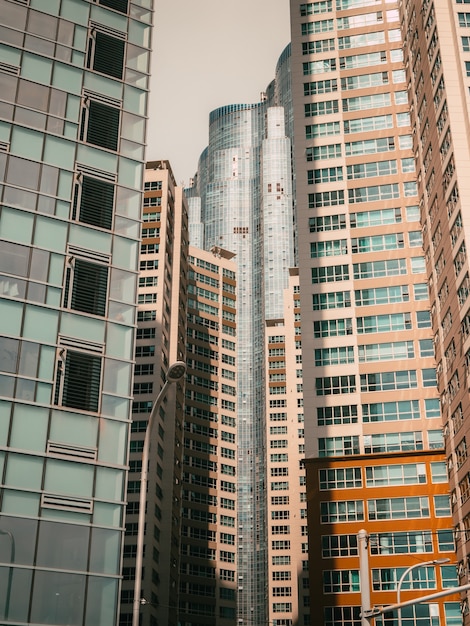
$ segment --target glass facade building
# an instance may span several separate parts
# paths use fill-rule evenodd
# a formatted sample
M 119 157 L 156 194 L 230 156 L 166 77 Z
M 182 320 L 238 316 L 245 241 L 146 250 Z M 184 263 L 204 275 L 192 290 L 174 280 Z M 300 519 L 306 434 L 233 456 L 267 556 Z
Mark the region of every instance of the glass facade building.
M 200 212 L 200 221 L 204 226 L 203 246 L 206 250 L 221 247 L 235 254 L 238 271 L 237 293 L 238 373 L 237 445 L 238 567 L 238 618 L 241 623 L 264 623 L 266 619 L 267 576 L 266 523 L 266 482 L 264 354 L 264 326 L 266 318 L 283 317 L 282 295 L 289 282 L 289 268 L 294 264 L 290 143 L 285 133 L 283 108 L 269 106 L 265 100 L 254 105 L 231 105 L 215 110 L 210 114 L 209 145 L 201 156 L 194 186 L 188 190 L 190 235 L 201 245 L 201 233 L 196 212 Z M 200 207 L 195 198 L 201 198 Z
M 64 624 L 113 626 L 117 619 L 131 404 L 139 241 L 152 9 L 152 0 L 65 0 L 17 2 L 1 0 L 2 25 L 0 51 L 0 174 L 2 181 L 0 203 L 0 620 L 4 623 Z

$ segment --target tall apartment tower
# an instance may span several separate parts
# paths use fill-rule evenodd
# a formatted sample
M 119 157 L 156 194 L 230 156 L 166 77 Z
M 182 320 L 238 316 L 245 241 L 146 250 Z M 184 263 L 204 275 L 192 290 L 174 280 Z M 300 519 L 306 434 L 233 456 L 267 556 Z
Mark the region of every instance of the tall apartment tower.
M 470 396 L 469 398 L 470 327 L 469 298 L 470 288 L 468 252 L 466 241 L 470 226 L 464 210 L 466 198 L 470 198 L 470 184 L 467 173 L 470 161 L 469 123 L 470 117 L 470 13 L 466 11 L 466 4 L 458 0 L 454 3 L 424 2 L 404 2 L 400 4 L 403 31 L 407 85 L 409 89 L 413 130 L 413 148 L 417 163 L 421 221 L 423 234 L 438 377 L 438 385 L 446 439 L 446 449 L 459 569 L 459 584 L 468 583 L 470 548 L 470 481 L 468 451 Z M 470 623 L 468 600 L 462 597 L 465 624 Z
M 126 530 L 125 536 L 120 626 L 132 625 L 132 606 L 134 593 L 142 449 L 149 416 L 155 399 L 164 383 L 167 370 L 175 361 L 185 361 L 186 325 L 186 300 L 188 269 L 188 221 L 186 201 L 181 187 L 177 186 L 168 161 L 153 161 L 146 164 L 144 188 L 142 238 L 140 249 L 140 267 L 134 377 L 129 477 L 127 489 Z M 151 626 L 160 623 L 176 626 L 178 605 L 181 517 L 181 489 L 183 456 L 184 384 L 179 383 L 169 387 L 153 423 L 149 462 L 144 548 L 141 620 L 142 626 Z
M 305 470 L 302 355 L 300 309 L 300 300 L 297 269 L 290 269 L 289 285 L 283 292 L 283 318 L 266 320 L 266 347 L 267 447 L 267 545 L 268 623 L 281 626 L 310 624 L 310 605 L 308 559 L 307 497 Z
M 237 519 L 237 414 L 236 410 L 237 368 L 236 267 L 232 253 L 220 248 L 207 251 L 189 247 L 188 311 L 187 324 L 187 379 L 186 384 L 182 489 L 181 552 L 180 574 L 179 623 L 183 626 L 231 626 L 236 623 L 237 591 L 237 550 L 238 542 Z
M 130 423 L 140 220 L 152 10 L 152 3 L 135 0 L 65 0 L 48 2 L 0 1 L 2 24 L 0 51 L 0 167 L 2 182 L 0 204 L 0 470 L 0 622 L 115 626 L 117 620 L 123 536 L 125 491 Z
M 449 557 L 452 562 L 441 569 L 434 565 L 418 568 L 406 582 L 407 598 L 454 584 L 455 580 L 449 497 L 443 469 L 444 456 L 439 399 L 437 390 L 426 265 L 420 221 L 420 204 L 398 2 L 334 0 L 307 3 L 291 0 L 292 47 L 291 63 L 300 297 L 302 313 L 303 378 L 313 381 L 304 387 L 305 441 L 309 511 L 310 562 L 316 566 L 311 575 L 311 594 L 319 609 L 318 622 L 329 626 L 360 622 L 357 544 L 357 533 L 362 527 L 372 536 L 369 545 L 373 603 L 391 603 L 396 599 L 397 583 L 402 573 L 413 563 Z M 442 623 L 452 623 L 459 604 L 454 597 L 402 611 L 411 625 L 434 616 Z
M 200 246 L 202 237 L 198 219 L 204 224 L 204 250 L 221 247 L 235 254 L 237 266 L 237 329 L 238 337 L 237 360 L 238 391 L 237 404 L 237 494 L 238 510 L 237 529 L 238 545 L 237 566 L 238 620 L 240 624 L 265 623 L 267 618 L 266 453 L 265 382 L 265 320 L 283 318 L 283 291 L 288 285 L 290 268 L 294 260 L 293 239 L 291 153 L 290 140 L 285 136 L 284 113 L 282 107 L 269 107 L 265 100 L 256 104 L 229 105 L 210 113 L 209 144 L 201 156 L 195 182 L 188 194 L 193 213 L 190 217 L 191 230 Z

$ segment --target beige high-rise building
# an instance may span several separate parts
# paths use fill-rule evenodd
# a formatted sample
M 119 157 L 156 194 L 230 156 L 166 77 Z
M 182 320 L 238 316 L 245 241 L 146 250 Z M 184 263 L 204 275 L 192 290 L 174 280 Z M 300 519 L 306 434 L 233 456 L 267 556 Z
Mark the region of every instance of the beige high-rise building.
M 400 4 L 403 29 L 407 85 L 411 100 L 411 120 L 413 127 L 413 150 L 416 157 L 421 220 L 430 298 L 432 327 L 437 365 L 438 385 L 444 429 L 453 518 L 457 548 L 459 584 L 469 583 L 470 531 L 470 470 L 468 451 L 470 397 L 469 391 L 470 339 L 470 297 L 469 261 L 466 240 L 470 233 L 470 222 L 465 207 L 470 197 L 470 178 L 468 174 L 470 165 L 470 9 L 465 1 L 446 2 L 408 1 Z M 468 600 L 465 593 L 462 597 L 462 611 L 465 623 L 470 624 Z
M 136 339 L 133 415 L 130 449 L 123 573 L 120 626 L 127 626 L 132 623 L 132 604 L 134 593 L 140 482 L 142 463 L 141 459 L 146 428 L 153 402 L 162 386 L 169 366 L 176 361 L 185 361 L 186 319 L 186 300 L 188 269 L 187 207 L 182 188 L 177 186 L 168 161 L 155 161 L 146 163 L 144 188 L 142 238 L 140 253 L 140 272 L 138 294 L 138 325 Z M 143 567 L 141 626 L 152 626 L 159 623 L 176 626 L 179 582 L 182 460 L 183 456 L 184 382 L 170 386 L 153 424 L 150 452 Z
M 310 537 L 311 595 L 318 609 L 315 624 L 334 626 L 360 623 L 357 533 L 363 527 L 369 534 L 372 604 L 394 603 L 399 579 L 410 565 L 424 563 L 402 582 L 404 600 L 457 584 L 451 530 L 451 511 L 444 467 L 444 444 L 436 377 L 426 263 L 420 220 L 420 189 L 416 167 L 398 2 L 366 0 L 329 0 L 307 3 L 291 0 L 292 45 L 291 64 L 299 271 L 301 301 L 306 463 Z M 402 610 L 407 625 L 426 623 L 456 624 L 459 617 L 458 599 L 454 596 Z M 428 562 L 442 558 L 451 560 L 442 566 Z

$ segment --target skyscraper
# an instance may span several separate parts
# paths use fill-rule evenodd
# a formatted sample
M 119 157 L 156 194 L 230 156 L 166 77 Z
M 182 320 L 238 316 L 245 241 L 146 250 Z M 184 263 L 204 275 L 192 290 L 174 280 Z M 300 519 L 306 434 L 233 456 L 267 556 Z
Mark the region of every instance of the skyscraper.
M 177 186 L 169 162 L 164 160 L 147 162 L 145 171 L 142 238 L 140 248 L 140 267 L 134 377 L 129 472 L 127 492 L 126 525 L 121 602 L 120 626 L 132 625 L 132 608 L 134 593 L 142 454 L 146 429 L 153 403 L 164 383 L 168 368 L 177 361 L 185 361 L 186 319 L 188 267 L 188 232 L 186 200 L 181 187 Z M 141 619 L 142 626 L 150 626 L 157 621 L 172 626 L 177 624 L 181 519 L 181 485 L 182 479 L 184 382 L 170 386 L 154 419 L 151 436 L 144 543 Z
M 112 626 L 116 623 L 119 595 L 132 373 L 145 125 L 153 3 L 128 0 L 67 0 L 39 3 L 1 0 L 2 32 L 0 75 L 1 127 L 0 290 L 0 415 L 1 476 L 0 509 L 0 618 L 2 622 L 95 625 Z
M 460 585 L 468 582 L 470 519 L 468 443 L 469 431 L 468 414 L 470 407 L 468 376 L 470 359 L 469 344 L 470 331 L 469 302 L 469 261 L 466 240 L 468 229 L 465 206 L 469 194 L 468 167 L 470 159 L 469 125 L 470 13 L 465 11 L 466 4 L 458 0 L 454 3 L 422 2 L 404 2 L 400 4 L 404 41 L 405 61 L 413 127 L 413 148 L 417 163 L 420 209 L 431 309 L 431 316 L 438 377 L 438 386 L 443 417 L 447 460 L 457 550 L 459 579 Z M 470 623 L 468 600 L 465 595 L 462 599 L 462 610 L 466 624 Z
M 390 591 L 393 599 L 399 578 L 419 552 L 421 562 L 453 549 L 449 536 L 451 510 L 443 470 L 443 441 L 435 368 L 425 260 L 420 220 L 420 204 L 398 2 L 342 0 L 304 3 L 291 0 L 292 47 L 291 64 L 299 271 L 302 317 L 303 376 L 313 384 L 304 386 L 305 446 L 309 500 L 310 559 L 321 566 L 311 577 L 312 598 L 321 594 L 322 624 L 359 623 L 356 534 L 363 526 L 374 536 L 370 543 L 373 592 Z M 450 597 L 440 609 L 425 605 L 403 611 L 410 624 L 434 612 L 450 623 L 459 605 Z M 448 585 L 449 570 L 426 567 L 414 574 L 425 583 L 411 582 L 410 589 L 432 589 Z M 426 546 L 423 531 L 431 538 Z
M 265 320 L 284 317 L 282 295 L 289 282 L 289 268 L 294 264 L 290 142 L 285 133 L 283 108 L 270 106 L 264 101 L 253 105 L 232 105 L 215 110 L 210 114 L 209 145 L 201 156 L 194 187 L 188 191 L 190 206 L 200 213 L 204 229 L 203 248 L 222 247 L 235 254 L 238 271 L 237 289 L 238 341 L 237 357 L 238 365 L 237 451 L 238 617 L 240 623 L 252 624 L 266 622 L 267 577 L 266 564 L 266 450 L 264 326 Z M 197 219 L 190 215 L 191 228 L 197 227 Z M 201 208 L 194 198 L 201 198 Z M 198 227 L 197 236 L 200 242 L 201 233 Z

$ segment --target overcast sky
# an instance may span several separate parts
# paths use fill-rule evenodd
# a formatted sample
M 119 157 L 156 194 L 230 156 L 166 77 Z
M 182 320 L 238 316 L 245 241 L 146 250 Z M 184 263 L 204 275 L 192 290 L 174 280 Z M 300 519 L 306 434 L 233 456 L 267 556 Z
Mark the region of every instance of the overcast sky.
M 208 117 L 211 110 L 227 104 L 258 102 L 260 94 L 273 78 L 278 58 L 290 39 L 289 24 L 289 0 L 155 0 L 155 5 L 151 91 L 150 95 L 147 160 L 168 159 L 172 166 L 177 182 L 186 184 L 197 168 L 198 157 L 208 143 Z

